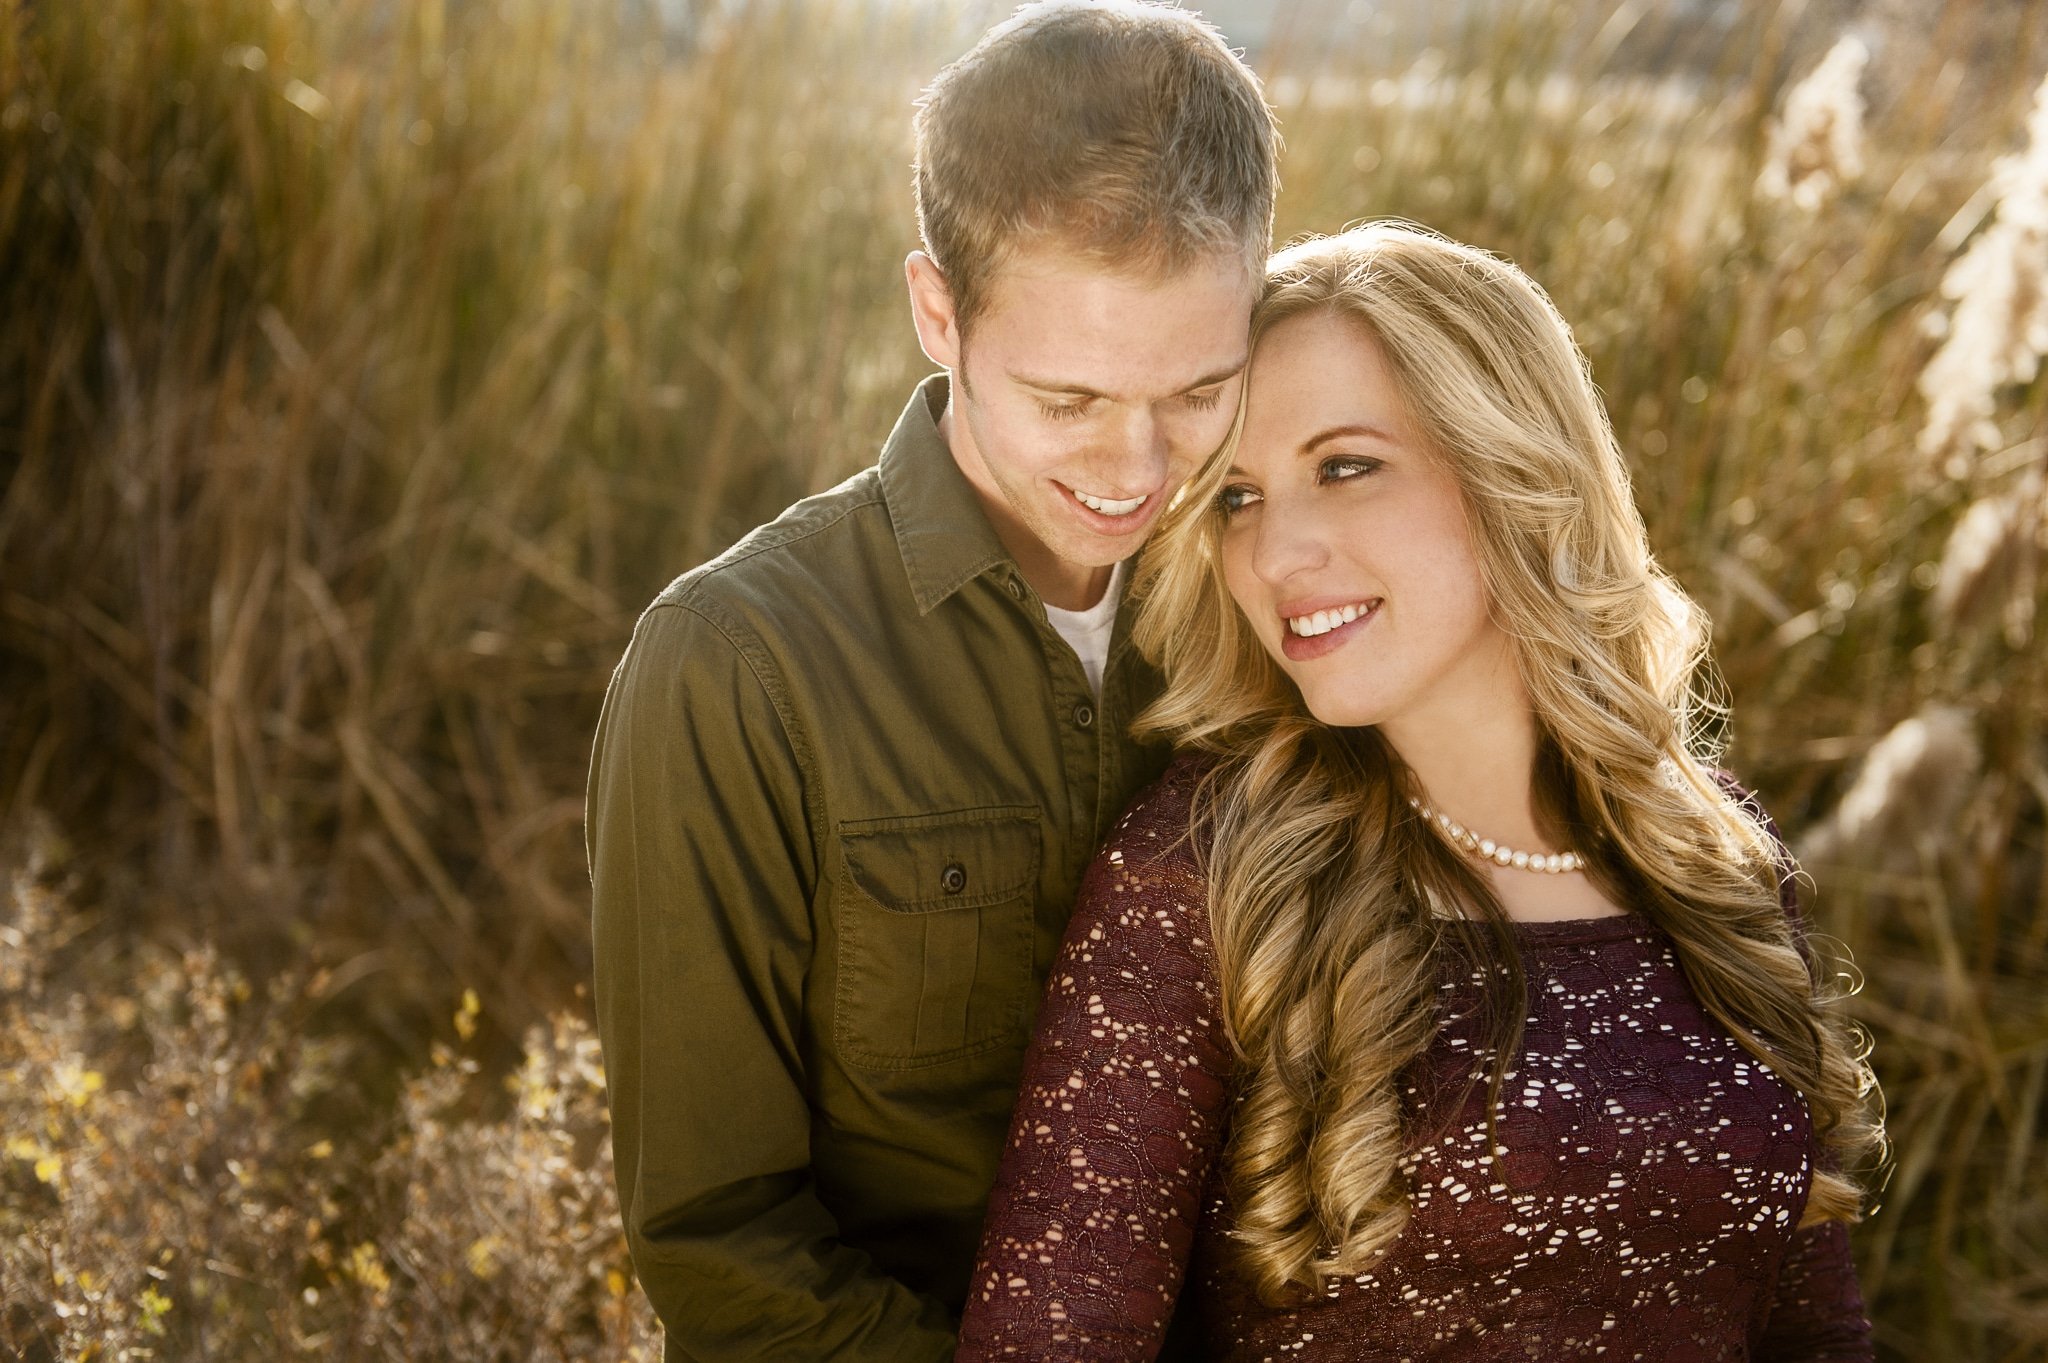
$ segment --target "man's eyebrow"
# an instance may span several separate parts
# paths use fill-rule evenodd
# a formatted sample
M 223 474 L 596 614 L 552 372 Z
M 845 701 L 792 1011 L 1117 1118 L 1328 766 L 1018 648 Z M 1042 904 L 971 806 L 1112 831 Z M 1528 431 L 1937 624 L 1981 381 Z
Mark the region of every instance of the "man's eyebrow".
M 1080 384 L 1061 380 L 1043 379 L 1015 371 L 1007 371 L 1007 375 L 1013 382 L 1045 393 L 1094 399 L 1115 400 L 1114 395 Z M 1249 362 L 1247 356 L 1239 359 L 1233 364 L 1204 375 L 1179 390 L 1179 395 L 1224 383 L 1241 373 Z
M 1248 354 L 1231 365 L 1214 371 L 1199 378 L 1181 390 L 1183 394 L 1203 388 L 1219 385 L 1242 373 L 1248 364 L 1249 358 Z

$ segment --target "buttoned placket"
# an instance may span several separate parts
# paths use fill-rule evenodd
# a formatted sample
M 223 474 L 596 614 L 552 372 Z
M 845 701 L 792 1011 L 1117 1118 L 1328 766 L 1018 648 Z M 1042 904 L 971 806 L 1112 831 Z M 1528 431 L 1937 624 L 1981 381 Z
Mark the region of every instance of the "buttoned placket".
M 1106 832 L 1106 822 L 1118 812 L 1103 808 L 1102 793 L 1116 786 L 1115 743 L 1107 742 L 1130 717 L 1116 714 L 1117 703 L 1113 685 L 1121 681 L 1120 662 L 1129 649 L 1128 626 L 1121 620 L 1105 667 L 1101 694 L 1097 698 L 1072 647 L 1051 624 L 1041 599 L 1012 566 L 1000 570 L 1004 591 L 1034 625 L 1051 679 L 1054 711 L 1059 720 L 1063 772 L 1066 777 L 1070 826 L 1097 842 Z

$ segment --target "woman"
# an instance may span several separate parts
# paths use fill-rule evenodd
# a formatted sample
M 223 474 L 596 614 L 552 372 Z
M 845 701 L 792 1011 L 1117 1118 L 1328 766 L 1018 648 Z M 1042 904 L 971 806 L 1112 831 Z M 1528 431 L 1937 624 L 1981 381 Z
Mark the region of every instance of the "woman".
M 1186 1279 L 1205 1357 L 1220 1359 L 1863 1359 L 1871 1350 L 1843 1227 L 1860 1205 L 1849 1177 L 1880 1139 L 1862 1047 L 1825 997 L 1804 949 L 1785 855 L 1755 803 L 1711 769 L 1696 742 L 1705 633 L 1701 614 L 1652 560 L 1611 430 L 1568 329 L 1536 286 L 1506 262 L 1409 227 L 1377 224 L 1290 248 L 1269 269 L 1238 438 L 1169 513 L 1143 565 L 1139 642 L 1167 673 L 1167 694 L 1141 721 L 1184 753 L 1125 817 L 1092 869 L 1046 993 L 964 1320 L 960 1358 L 1151 1359 Z

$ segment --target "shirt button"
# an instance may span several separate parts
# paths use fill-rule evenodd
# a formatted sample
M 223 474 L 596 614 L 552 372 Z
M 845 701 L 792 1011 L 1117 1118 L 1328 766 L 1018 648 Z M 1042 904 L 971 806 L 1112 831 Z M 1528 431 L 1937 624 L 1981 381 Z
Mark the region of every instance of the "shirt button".
M 964 866 L 957 862 L 949 864 L 943 869 L 940 880 L 943 891 L 949 895 L 956 895 L 963 892 L 967 883 L 967 874 Z
M 1072 712 L 1073 721 L 1079 727 L 1085 729 L 1091 727 L 1094 719 L 1093 707 L 1084 701 L 1076 704 Z
M 1004 579 L 1004 588 L 1014 600 L 1022 601 L 1024 594 L 1023 585 L 1013 577 Z

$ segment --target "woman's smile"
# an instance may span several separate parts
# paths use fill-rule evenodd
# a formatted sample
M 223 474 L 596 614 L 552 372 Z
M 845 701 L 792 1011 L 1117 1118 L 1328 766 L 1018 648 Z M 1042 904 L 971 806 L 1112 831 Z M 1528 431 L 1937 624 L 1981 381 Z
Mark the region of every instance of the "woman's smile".
M 1280 642 L 1283 653 L 1290 661 L 1307 661 L 1327 655 L 1360 635 L 1377 617 L 1382 598 L 1373 597 L 1334 605 L 1283 603 L 1280 613 L 1287 632 Z

